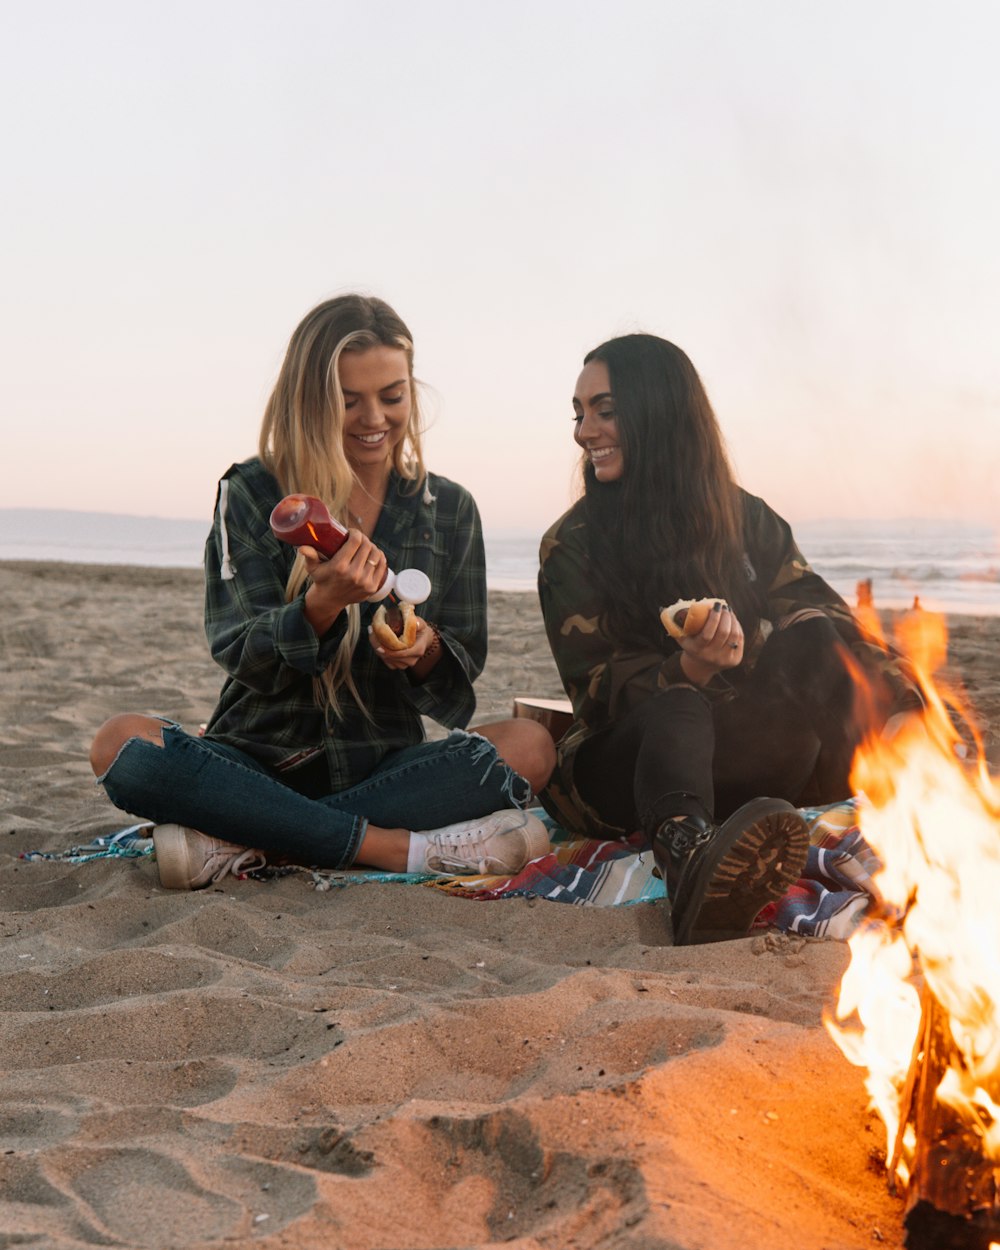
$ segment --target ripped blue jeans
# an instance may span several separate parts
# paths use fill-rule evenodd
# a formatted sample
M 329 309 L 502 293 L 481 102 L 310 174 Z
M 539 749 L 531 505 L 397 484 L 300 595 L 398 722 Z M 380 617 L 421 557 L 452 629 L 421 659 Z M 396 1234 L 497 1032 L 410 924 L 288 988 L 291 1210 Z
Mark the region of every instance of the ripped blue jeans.
M 425 831 L 511 807 L 524 807 L 531 797 L 529 784 L 500 758 L 491 741 L 456 729 L 445 740 L 426 742 L 388 754 L 365 781 L 342 791 L 316 798 L 292 789 L 285 779 L 235 747 L 212 740 L 194 737 L 165 721 L 161 746 L 140 738 L 129 739 L 100 781 L 115 806 L 158 824 L 177 823 L 230 842 L 261 850 L 267 857 L 333 870 L 353 864 L 368 823 L 383 827 Z

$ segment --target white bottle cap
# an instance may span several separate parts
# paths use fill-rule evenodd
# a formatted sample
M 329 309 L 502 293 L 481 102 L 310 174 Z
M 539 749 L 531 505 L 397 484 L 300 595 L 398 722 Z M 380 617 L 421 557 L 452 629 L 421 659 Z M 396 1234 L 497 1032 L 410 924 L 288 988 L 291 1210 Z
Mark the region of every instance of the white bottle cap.
M 429 577 L 421 569 L 407 568 L 396 574 L 395 583 L 393 590 L 398 600 L 416 605 L 424 603 L 430 596 L 432 587 Z
M 378 603 L 393 592 L 399 601 L 417 605 L 423 603 L 430 595 L 432 587 L 429 577 L 419 569 L 403 569 L 398 575 L 389 570 L 382 585 L 376 593 L 368 598 L 367 602 Z

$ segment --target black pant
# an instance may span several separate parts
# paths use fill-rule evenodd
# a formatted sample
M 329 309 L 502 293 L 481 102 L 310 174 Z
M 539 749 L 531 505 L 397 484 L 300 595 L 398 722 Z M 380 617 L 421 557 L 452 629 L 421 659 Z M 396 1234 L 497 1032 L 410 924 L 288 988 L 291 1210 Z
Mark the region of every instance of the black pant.
M 826 617 L 812 618 L 770 636 L 755 667 L 734 698 L 713 704 L 694 686 L 674 686 L 656 694 L 583 745 L 574 760 L 574 781 L 582 797 L 612 825 L 652 832 L 669 816 L 687 814 L 724 818 L 750 799 L 761 796 L 783 798 L 796 804 L 834 802 L 849 795 L 849 770 L 854 750 L 868 726 L 833 625 Z

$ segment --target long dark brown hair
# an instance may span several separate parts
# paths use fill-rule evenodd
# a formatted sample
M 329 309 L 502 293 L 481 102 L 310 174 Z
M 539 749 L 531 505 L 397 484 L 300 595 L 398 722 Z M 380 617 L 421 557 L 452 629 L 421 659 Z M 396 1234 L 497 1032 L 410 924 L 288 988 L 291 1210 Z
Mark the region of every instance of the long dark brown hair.
M 748 639 L 754 637 L 760 618 L 760 603 L 746 568 L 741 497 L 733 476 L 718 423 L 703 385 L 689 357 L 674 344 L 649 334 L 633 334 L 612 339 L 587 354 L 584 364 L 598 359 L 607 365 L 625 473 L 617 482 L 599 483 L 588 460 L 584 469 L 585 502 L 593 575 L 600 596 L 603 628 L 618 644 L 642 648 L 671 646 L 659 621 L 659 609 L 677 600 L 719 596 L 732 606 Z

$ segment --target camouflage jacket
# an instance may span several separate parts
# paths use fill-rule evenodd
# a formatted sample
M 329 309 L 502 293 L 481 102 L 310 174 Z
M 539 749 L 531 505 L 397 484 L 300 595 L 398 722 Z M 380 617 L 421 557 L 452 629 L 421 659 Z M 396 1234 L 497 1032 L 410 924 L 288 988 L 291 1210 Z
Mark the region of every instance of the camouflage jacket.
M 617 837 L 628 832 L 608 826 L 580 797 L 573 782 L 573 759 L 584 741 L 650 695 L 686 679 L 680 667 L 680 647 L 664 632 L 663 649 L 642 651 L 618 646 L 600 630 L 599 605 L 590 574 L 585 505 L 582 499 L 548 529 L 541 542 L 538 584 L 542 611 L 551 648 L 574 713 L 574 723 L 558 745 L 558 763 L 543 800 L 548 811 L 568 829 L 598 837 Z M 921 700 L 900 659 L 864 636 L 846 602 L 812 569 L 796 545 L 789 525 L 760 499 L 742 491 L 747 575 L 766 588 L 764 612 L 755 638 L 747 640 L 744 662 L 727 677 L 718 673 L 703 690 L 710 700 L 732 699 L 778 621 L 805 608 L 819 609 L 828 616 L 863 667 L 877 669 L 889 683 L 894 711 L 920 706 Z

